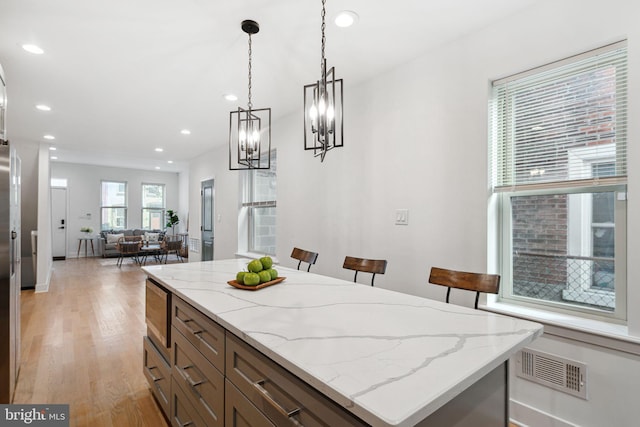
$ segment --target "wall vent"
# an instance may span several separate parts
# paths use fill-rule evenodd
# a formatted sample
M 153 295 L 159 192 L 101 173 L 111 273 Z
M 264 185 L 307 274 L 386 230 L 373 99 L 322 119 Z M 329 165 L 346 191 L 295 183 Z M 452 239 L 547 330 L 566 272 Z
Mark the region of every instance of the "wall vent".
M 517 376 L 575 396 L 587 400 L 587 368 L 586 364 L 567 359 L 547 353 L 525 348 L 516 355 L 516 374 Z

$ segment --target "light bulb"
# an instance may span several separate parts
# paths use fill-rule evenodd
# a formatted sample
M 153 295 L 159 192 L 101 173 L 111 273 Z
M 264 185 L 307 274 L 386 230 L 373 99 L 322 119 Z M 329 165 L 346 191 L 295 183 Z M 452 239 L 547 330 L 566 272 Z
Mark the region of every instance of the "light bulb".
M 325 102 L 323 97 L 321 97 L 318 104 L 318 109 L 319 113 L 321 116 L 325 114 L 325 108 L 326 110 Z
M 316 107 L 315 104 L 312 104 L 309 111 L 309 116 L 312 121 L 315 121 L 317 117 L 318 112 Z
M 254 143 L 254 147 L 257 147 L 257 143 L 259 142 L 259 135 L 258 131 L 254 129 L 252 137 Z
M 334 109 L 332 105 L 330 104 L 327 110 L 327 119 L 329 123 L 333 122 L 335 115 Z
M 240 145 L 242 150 L 244 151 L 245 147 L 246 137 L 247 137 L 246 133 L 244 129 L 241 129 L 238 136 Z

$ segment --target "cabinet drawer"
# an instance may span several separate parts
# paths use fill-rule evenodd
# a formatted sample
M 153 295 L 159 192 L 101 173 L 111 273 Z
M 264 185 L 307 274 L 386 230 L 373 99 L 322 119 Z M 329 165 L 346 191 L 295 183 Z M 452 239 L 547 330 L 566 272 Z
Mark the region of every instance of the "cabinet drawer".
M 159 403 L 164 414 L 168 417 L 170 410 L 170 400 L 171 372 L 170 367 L 165 361 L 153 344 L 147 337 L 143 337 L 143 368 L 144 374 L 150 385 L 152 392 Z
M 175 379 L 172 379 L 171 417 L 171 423 L 173 427 L 207 427 L 207 424 L 204 422 L 190 402 L 185 393 Z
M 145 318 L 148 330 L 158 344 L 167 348 L 170 346 L 170 308 L 171 294 L 163 288 L 150 279 L 146 279 L 145 307 Z
M 180 385 L 185 395 L 205 423 L 210 427 L 223 426 L 224 404 L 224 376 L 208 361 L 204 357 L 182 334 L 174 331 L 172 347 L 172 379 Z
M 225 392 L 226 396 L 225 403 L 225 427 L 275 427 L 275 425 L 263 414 L 230 382 L 226 379 L 225 384 Z
M 173 326 L 195 347 L 221 372 L 224 373 L 224 357 L 225 333 L 222 327 L 179 298 L 175 297 L 173 303 Z
M 308 426 L 366 426 L 363 422 L 334 402 L 327 398 L 280 366 L 245 343 L 231 333 L 227 333 L 226 344 L 226 377 L 262 412 L 277 426 L 301 425 Z

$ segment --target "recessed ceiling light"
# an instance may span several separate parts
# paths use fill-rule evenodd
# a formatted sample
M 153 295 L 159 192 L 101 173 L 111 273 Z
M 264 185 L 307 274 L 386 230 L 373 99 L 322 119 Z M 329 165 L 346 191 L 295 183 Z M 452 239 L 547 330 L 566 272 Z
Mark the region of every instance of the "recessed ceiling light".
M 50 159 L 52 160 L 56 160 L 59 158 L 56 156 L 51 156 Z
M 50 146 L 49 149 L 51 151 L 56 151 L 57 149 L 56 147 Z
M 227 101 L 237 101 L 238 99 L 238 97 L 234 94 L 225 94 L 224 97 Z
M 36 108 L 37 109 L 41 111 L 51 111 L 51 107 L 48 106 L 43 104 L 39 104 L 35 106 Z
M 55 136 L 47 134 L 48 135 L 44 135 L 43 138 L 49 140 L 54 140 L 55 138 Z
M 355 12 L 346 10 L 338 13 L 334 19 L 334 22 L 336 26 L 344 28 L 352 26 L 358 20 L 358 16 Z
M 158 152 L 163 152 L 163 148 L 155 148 L 155 151 Z
M 190 135 L 191 133 L 191 131 L 187 129 L 183 129 L 179 132 L 181 132 L 181 134 L 186 135 Z
M 155 166 L 155 169 L 158 170 L 161 168 L 159 166 Z
M 167 163 L 169 164 L 173 164 L 173 161 L 172 160 L 168 160 Z
M 22 47 L 24 50 L 30 53 L 39 55 L 44 53 L 44 50 L 38 46 L 33 44 L 23 44 Z

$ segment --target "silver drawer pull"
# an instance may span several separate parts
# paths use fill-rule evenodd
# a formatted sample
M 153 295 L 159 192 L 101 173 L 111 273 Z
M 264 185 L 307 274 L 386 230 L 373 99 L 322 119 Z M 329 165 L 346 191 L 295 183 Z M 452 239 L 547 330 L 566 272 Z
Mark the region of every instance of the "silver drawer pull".
M 153 369 L 157 369 L 157 366 L 150 366 L 152 367 L 147 367 L 148 373 L 154 383 L 163 379 L 163 377 L 158 377 L 154 376 L 151 372 Z
M 301 409 L 300 408 L 296 408 L 290 411 L 288 411 L 275 401 L 273 397 L 269 393 L 263 386 L 266 380 L 262 379 L 254 382 L 253 385 L 257 391 L 261 393 L 264 398 L 279 412 L 284 416 L 289 418 L 299 413 Z
M 200 334 L 205 331 L 201 329 L 197 330 L 192 328 L 187 324 L 193 322 L 197 325 L 197 324 L 194 319 L 186 319 L 188 320 L 183 320 L 183 322 L 187 328 L 192 334 L 196 335 Z
M 192 421 L 187 421 L 189 422 L 183 423 L 182 422 L 181 427 L 187 427 L 194 424 L 193 423 Z
M 187 373 L 187 369 L 195 368 L 194 367 L 194 365 L 188 365 L 181 368 L 183 375 L 185 379 L 191 387 L 195 389 L 195 387 L 200 385 L 205 382 L 204 380 L 198 381 L 194 381 L 192 377 Z

